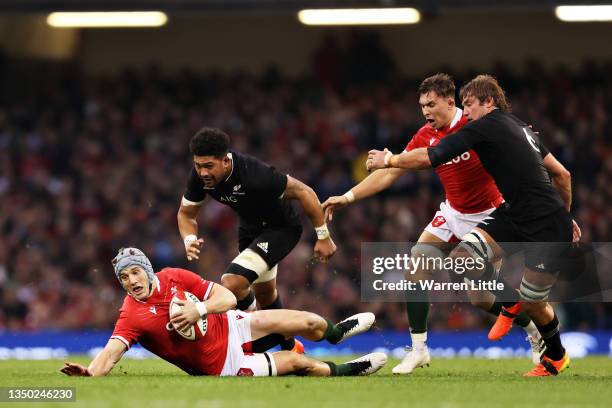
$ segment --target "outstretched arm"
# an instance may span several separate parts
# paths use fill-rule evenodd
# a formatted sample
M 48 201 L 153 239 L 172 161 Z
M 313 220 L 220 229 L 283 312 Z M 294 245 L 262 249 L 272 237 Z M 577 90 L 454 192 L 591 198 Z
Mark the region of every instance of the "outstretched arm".
M 374 195 L 388 188 L 407 171 L 405 169 L 391 168 L 375 171 L 359 183 L 342 196 L 333 196 L 328 198 L 321 206 L 325 212 L 325 218 L 331 221 L 333 216 L 333 210 L 341 208 L 351 203 Z
M 409 152 L 403 152 L 397 156 L 388 151 L 370 150 L 365 166 L 370 170 L 390 167 L 397 168 L 418 170 L 436 167 L 449 161 L 455 157 L 469 150 L 474 138 L 468 138 L 468 132 L 461 130 L 442 139 L 439 144 L 434 147 L 413 149 Z
M 91 362 L 88 367 L 75 363 L 66 362 L 64 367 L 60 369 L 61 372 L 69 376 L 104 376 L 108 374 L 127 350 L 126 344 L 117 339 L 111 338 L 103 349 Z
M 287 184 L 283 196 L 284 199 L 294 199 L 299 201 L 307 216 L 310 220 L 317 233 L 317 240 L 314 250 L 316 257 L 325 262 L 336 252 L 336 246 L 331 238 L 325 222 L 325 216 L 320 202 L 315 192 L 308 186 L 302 182 L 290 176 L 287 176 Z

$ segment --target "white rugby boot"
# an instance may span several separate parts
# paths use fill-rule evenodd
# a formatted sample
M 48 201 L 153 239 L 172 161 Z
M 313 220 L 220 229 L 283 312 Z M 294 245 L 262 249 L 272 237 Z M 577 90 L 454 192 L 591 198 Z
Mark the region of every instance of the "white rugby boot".
M 416 368 L 423 367 L 429 367 L 431 360 L 430 354 L 426 343 L 417 348 L 410 347 L 406 347 L 407 352 L 402 361 L 392 369 L 392 374 L 411 374 Z

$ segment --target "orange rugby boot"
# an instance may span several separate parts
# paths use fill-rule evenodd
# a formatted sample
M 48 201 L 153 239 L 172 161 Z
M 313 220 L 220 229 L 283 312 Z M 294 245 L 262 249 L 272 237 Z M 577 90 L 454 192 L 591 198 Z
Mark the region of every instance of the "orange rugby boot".
M 494 341 L 499 340 L 503 337 L 508 334 L 508 333 L 512 327 L 514 320 L 521 311 L 522 309 L 520 302 L 516 304 L 508 308 L 502 306 L 502 309 L 496 321 L 490 330 L 488 334 L 488 339 Z
M 546 356 L 542 356 L 541 362 L 530 371 L 524 374 L 525 377 L 534 377 L 553 376 L 557 375 L 569 367 L 570 363 L 570 358 L 566 350 L 562 359 L 555 361 Z

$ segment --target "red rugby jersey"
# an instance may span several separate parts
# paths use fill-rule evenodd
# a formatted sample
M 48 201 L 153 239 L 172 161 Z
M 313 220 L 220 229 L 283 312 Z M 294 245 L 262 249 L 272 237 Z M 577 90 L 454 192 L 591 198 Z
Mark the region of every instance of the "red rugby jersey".
M 481 212 L 500 205 L 503 201 L 502 196 L 492 178 L 482 165 L 477 155 L 472 149 L 450 161 L 435 168 L 445 190 L 446 198 L 451 206 L 459 212 L 468 214 Z M 416 148 L 435 146 L 443 138 L 459 129 L 468 122 L 461 109 L 457 108 L 456 113 L 450 125 L 438 130 L 427 124 L 420 128 L 407 145 L 404 151 L 409 151 Z
M 195 341 L 185 339 L 176 333 L 169 321 L 169 304 L 178 289 L 190 292 L 205 301 L 208 297 L 215 283 L 203 279 L 192 271 L 176 268 L 165 268 L 156 274 L 158 285 L 154 292 L 145 302 L 141 302 L 128 295 L 125 298 L 111 338 L 121 340 L 128 348 L 138 342 L 145 348 L 163 359 L 177 366 L 191 375 L 220 375 L 225 362 L 228 343 L 228 323 L 226 314 L 208 314 L 208 326 L 205 336 Z

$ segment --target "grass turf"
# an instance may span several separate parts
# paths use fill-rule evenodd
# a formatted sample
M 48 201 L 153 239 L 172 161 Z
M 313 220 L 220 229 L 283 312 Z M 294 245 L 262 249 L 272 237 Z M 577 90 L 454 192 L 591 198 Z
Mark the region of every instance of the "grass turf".
M 136 406 L 157 407 L 233 407 L 263 408 L 278 407 L 395 407 L 486 408 L 493 407 L 555 407 L 610 407 L 612 399 L 612 360 L 603 356 L 574 360 L 569 370 L 555 378 L 524 378 L 520 375 L 532 366 L 527 359 L 494 360 L 474 359 L 435 359 L 432 367 L 418 370 L 410 376 L 392 376 L 391 369 L 398 361 L 392 359 L 381 372 L 369 377 L 315 378 L 294 377 L 274 378 L 234 378 L 190 377 L 175 367 L 161 360 L 122 360 L 107 378 L 83 378 L 67 377 L 57 371 L 64 363 L 58 360 L 38 361 L 26 361 L 12 360 L 0 361 L 0 386 L 41 387 L 76 387 L 77 403 L 10 403 L 11 406 L 96 407 Z M 87 364 L 88 358 L 74 358 L 70 360 Z

